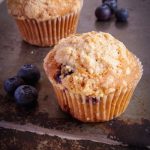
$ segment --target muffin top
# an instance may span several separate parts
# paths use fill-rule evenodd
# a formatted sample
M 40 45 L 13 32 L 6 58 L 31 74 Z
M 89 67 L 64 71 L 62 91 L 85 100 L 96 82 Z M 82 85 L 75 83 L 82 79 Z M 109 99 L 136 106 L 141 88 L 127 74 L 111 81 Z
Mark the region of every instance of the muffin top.
M 79 11 L 81 9 L 83 0 L 7 0 L 8 8 L 8 12 L 13 16 L 22 19 L 26 18 L 40 20 L 47 20 L 51 18 L 55 18 L 55 17 L 67 15 L 69 13 L 71 13 Z
M 62 39 L 47 56 L 44 61 L 44 67 L 47 74 L 52 83 L 56 85 L 71 91 L 75 93 L 79 93 L 88 96 L 102 96 L 109 93 L 114 92 L 115 89 L 122 87 L 133 87 L 133 84 L 137 84 L 137 82 L 141 77 L 141 65 L 138 59 L 130 52 L 127 49 L 123 43 L 116 39 L 111 35 L 107 33 L 99 32 L 100 33 L 94 32 L 90 32 L 88 33 L 73 35 L 65 39 Z

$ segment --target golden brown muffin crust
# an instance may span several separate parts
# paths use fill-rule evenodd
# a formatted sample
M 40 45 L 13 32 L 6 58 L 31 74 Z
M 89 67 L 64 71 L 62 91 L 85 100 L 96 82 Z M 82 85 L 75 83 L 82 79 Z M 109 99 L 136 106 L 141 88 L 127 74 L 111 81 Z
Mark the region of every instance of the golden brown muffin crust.
M 124 87 L 129 87 L 127 88 L 133 87 L 141 77 L 142 67 L 138 59 L 132 53 L 128 51 L 124 44 L 107 33 L 99 32 L 100 33 L 94 32 L 85 33 L 80 35 L 73 35 L 65 39 L 61 40 L 47 56 L 44 61 L 44 67 L 49 78 L 53 83 L 57 84 L 54 78 L 55 75 L 60 68 L 60 65 L 62 65 L 64 69 L 71 68 L 74 70 L 73 73 L 64 77 L 63 74 L 61 77 L 62 83 L 57 85 L 63 88 L 64 87 L 71 91 L 75 93 L 79 93 L 88 96 L 102 96 L 109 93 L 114 92 L 117 88 Z
M 24 19 L 25 18 L 40 20 L 47 20 L 51 18 L 62 16 L 72 13 L 78 12 L 81 9 L 83 0 L 7 0 L 8 8 L 8 12 L 13 16 Z

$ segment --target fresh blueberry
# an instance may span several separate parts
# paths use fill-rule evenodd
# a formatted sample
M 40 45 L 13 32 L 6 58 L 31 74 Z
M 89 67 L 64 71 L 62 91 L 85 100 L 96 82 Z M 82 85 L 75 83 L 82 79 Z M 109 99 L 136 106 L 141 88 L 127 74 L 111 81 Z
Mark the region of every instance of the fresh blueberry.
M 27 65 L 23 65 L 20 69 L 18 73 L 18 76 L 22 78 L 27 84 L 32 85 L 36 84 L 40 78 L 40 71 L 39 70 L 35 65 L 31 64 L 25 64 Z
M 8 79 L 4 81 L 4 88 L 7 93 L 13 95 L 15 91 L 19 86 L 24 84 L 24 83 L 23 79 L 17 76 L 9 78 Z
M 110 8 L 112 12 L 112 13 L 116 12 L 117 8 L 117 1 L 115 0 L 105 0 L 104 4 L 108 5 Z
M 33 87 L 29 85 L 23 85 L 19 87 L 18 87 L 15 92 L 14 96 L 15 96 L 16 103 L 21 106 L 29 106 L 34 103 L 37 99 L 38 98 L 38 94 L 37 90 Z
M 116 15 L 117 21 L 122 22 L 126 22 L 129 16 L 128 11 L 127 9 L 120 9 L 116 11 Z
M 95 11 L 95 15 L 99 21 L 106 21 L 110 19 L 112 14 L 111 15 L 111 11 L 108 5 L 104 4 L 103 5 L 98 7 Z

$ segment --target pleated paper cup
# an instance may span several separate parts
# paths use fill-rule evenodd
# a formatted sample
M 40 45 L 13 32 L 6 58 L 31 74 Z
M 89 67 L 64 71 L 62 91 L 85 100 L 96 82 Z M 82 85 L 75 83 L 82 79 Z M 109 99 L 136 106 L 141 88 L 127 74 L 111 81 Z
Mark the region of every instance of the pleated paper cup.
M 68 113 L 69 113 L 75 118 L 81 121 L 86 122 L 99 122 L 108 121 L 118 116 L 123 113 L 126 109 L 129 103 L 134 90 L 134 88 L 129 89 L 125 88 L 117 90 L 113 93 L 106 95 L 103 97 L 96 97 L 96 101 L 92 101 L 92 98 L 89 98 L 85 96 L 79 94 L 75 94 L 71 93 L 67 90 L 64 90 L 56 86 L 54 86 L 54 90 L 56 94 L 58 102 L 62 110 Z
M 42 46 L 52 46 L 58 43 L 59 40 L 68 36 L 75 33 L 77 28 L 80 12 L 76 12 L 67 15 L 58 17 L 45 21 L 38 21 L 31 19 L 21 19 L 15 18 L 17 25 L 22 36 L 23 40 L 33 45 Z
M 116 117 L 117 117 L 123 113 L 126 109 L 130 101 L 134 91 L 136 87 L 142 76 L 143 72 L 143 68 L 138 58 L 137 59 L 138 64 L 139 62 L 140 70 L 140 74 L 139 79 L 135 82 L 134 83 L 132 87 L 121 87 L 113 92 L 102 97 L 95 97 L 93 98 L 78 94 L 73 93 L 68 90 L 64 88 L 64 89 L 60 86 L 59 85 L 52 82 L 54 90 L 56 94 L 58 102 L 62 110 L 70 114 L 75 118 L 81 121 L 86 122 L 102 122 L 111 120 Z

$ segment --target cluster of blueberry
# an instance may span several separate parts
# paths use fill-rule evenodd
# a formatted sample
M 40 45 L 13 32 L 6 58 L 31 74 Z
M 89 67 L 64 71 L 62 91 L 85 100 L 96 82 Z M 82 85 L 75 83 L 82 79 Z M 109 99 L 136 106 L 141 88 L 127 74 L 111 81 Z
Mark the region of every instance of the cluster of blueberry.
M 14 96 L 16 103 L 21 106 L 30 106 L 36 102 L 38 97 L 38 93 L 35 87 L 34 86 L 36 85 L 40 78 L 40 72 L 38 68 L 34 65 L 30 64 L 26 64 L 21 67 L 16 76 L 9 78 L 8 79 L 4 81 L 4 88 L 7 93 L 12 96 Z
M 111 16 L 115 14 L 115 16 L 117 20 L 117 21 L 122 22 L 126 22 L 128 18 L 129 14 L 128 15 L 128 10 L 126 9 L 118 9 L 118 7 L 117 0 L 102 0 L 102 5 L 96 8 L 95 13 L 96 16 L 99 21 L 107 21 L 111 19 L 109 18 L 113 17 Z

